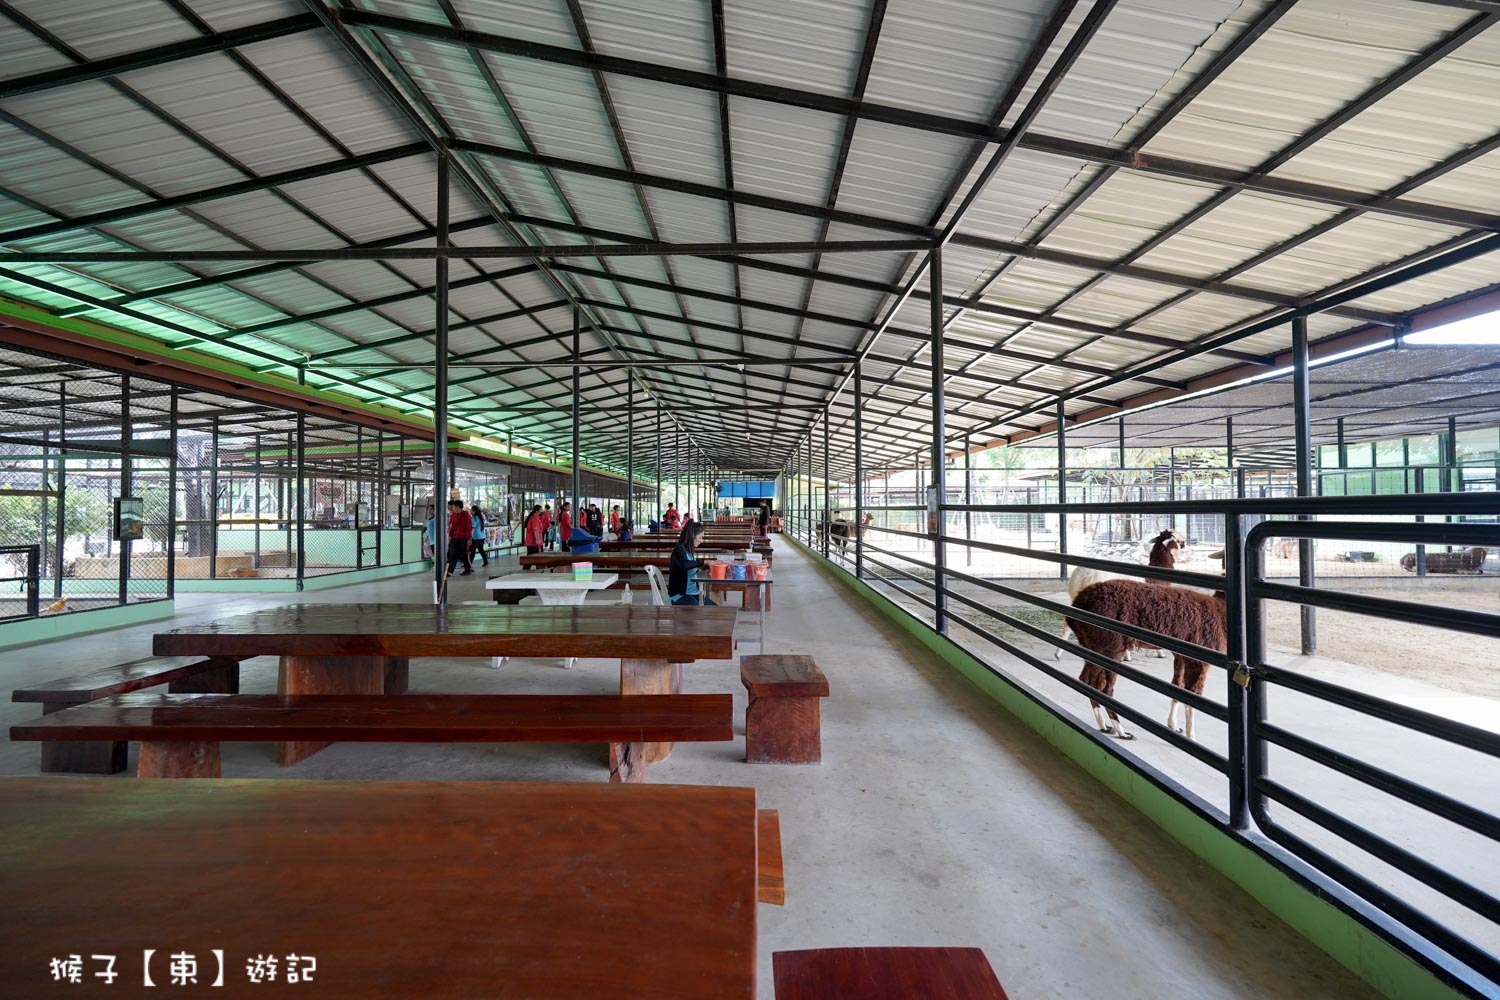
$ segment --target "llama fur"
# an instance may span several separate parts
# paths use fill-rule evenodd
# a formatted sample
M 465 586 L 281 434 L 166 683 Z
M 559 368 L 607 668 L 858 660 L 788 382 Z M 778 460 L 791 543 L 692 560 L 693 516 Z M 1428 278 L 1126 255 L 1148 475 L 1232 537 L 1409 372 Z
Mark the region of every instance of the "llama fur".
M 1186 548 L 1186 539 L 1175 530 L 1169 529 L 1162 532 L 1152 540 L 1147 566 L 1170 569 L 1175 567 L 1177 553 Z M 1137 579 L 1125 575 L 1079 566 L 1069 574 L 1067 585 L 1070 602 L 1074 602 L 1083 590 L 1096 583 L 1118 579 Z M 1143 648 L 1153 649 L 1159 658 L 1165 658 L 1166 652 L 1153 647 L 1137 644 Z M 1171 586 L 1166 581 L 1142 581 L 1155 586 Z M 1061 659 L 1064 651 L 1059 647 L 1054 650 L 1054 659 Z M 1065 628 L 1063 639 L 1071 639 L 1070 630 Z M 1123 658 L 1127 661 L 1132 659 L 1128 648 Z
M 1222 652 L 1227 649 L 1226 605 L 1222 593 L 1210 594 L 1178 587 L 1164 587 L 1128 580 L 1110 580 L 1085 588 L 1072 603 L 1075 608 Z M 1135 641 L 1120 633 L 1072 617 L 1066 622 L 1084 648 L 1119 661 Z M 1208 676 L 1208 664 L 1180 653 L 1174 655 L 1172 684 L 1201 696 Z M 1118 674 L 1085 660 L 1079 680 L 1105 695 L 1113 696 Z M 1123 739 L 1134 739 L 1113 709 L 1090 700 L 1099 731 Z M 1193 708 L 1184 705 L 1184 735 L 1193 739 Z M 1179 701 L 1171 700 L 1166 726 L 1175 731 Z

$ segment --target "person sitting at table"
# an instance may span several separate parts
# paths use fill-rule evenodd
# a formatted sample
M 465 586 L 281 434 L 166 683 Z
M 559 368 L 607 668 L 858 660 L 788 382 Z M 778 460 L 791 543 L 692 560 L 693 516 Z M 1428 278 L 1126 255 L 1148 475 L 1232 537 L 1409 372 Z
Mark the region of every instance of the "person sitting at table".
M 696 548 L 703 538 L 704 524 L 690 521 L 684 526 L 671 555 L 668 578 L 668 595 L 672 605 L 695 604 L 715 605 L 714 601 L 699 592 L 698 584 L 693 578 L 694 571 L 706 567 L 706 561 L 697 559 Z
M 628 519 L 622 519 L 619 524 L 618 536 L 620 541 L 628 542 L 633 540 L 633 523 Z
M 648 533 L 655 534 L 661 530 L 660 521 L 654 518 L 649 520 L 648 521 Z
M 573 526 L 568 544 L 568 549 L 571 554 L 597 553 L 602 536 L 590 533 L 588 529 L 581 525 Z
M 662 519 L 664 530 L 671 532 L 677 531 L 682 527 L 681 514 L 675 507 L 675 503 L 669 503 Z
M 527 555 L 533 555 L 540 554 L 545 543 L 546 523 L 541 505 L 534 505 L 524 524 L 523 539 Z

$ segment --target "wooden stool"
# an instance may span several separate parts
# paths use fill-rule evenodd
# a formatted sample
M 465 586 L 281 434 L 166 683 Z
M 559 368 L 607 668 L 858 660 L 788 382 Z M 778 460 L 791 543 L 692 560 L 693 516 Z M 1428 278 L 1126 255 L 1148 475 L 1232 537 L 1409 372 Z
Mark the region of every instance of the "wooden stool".
M 821 763 L 820 699 L 829 695 L 829 684 L 811 656 L 802 655 L 754 655 L 741 657 L 741 680 L 751 697 L 746 712 L 746 761 L 753 763 Z
M 919 997 L 928 1000 L 1008 1000 L 982 950 L 975 948 L 836 948 L 772 953 L 775 1000 L 823 1000 L 836 997 L 842 1000 L 905 1000 Z

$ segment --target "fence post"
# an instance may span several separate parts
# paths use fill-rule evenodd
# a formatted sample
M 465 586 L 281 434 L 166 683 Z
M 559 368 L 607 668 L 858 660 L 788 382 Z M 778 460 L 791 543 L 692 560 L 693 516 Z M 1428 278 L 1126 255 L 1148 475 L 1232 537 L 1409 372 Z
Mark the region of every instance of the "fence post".
M 1230 512 L 1224 518 L 1224 552 L 1227 654 L 1231 672 L 1227 685 L 1228 731 L 1227 759 L 1229 786 L 1229 812 L 1232 829 L 1243 830 L 1249 826 L 1249 795 L 1247 770 L 1248 740 L 1247 688 L 1252 682 L 1246 656 L 1246 571 L 1244 555 L 1244 528 L 1239 514 Z

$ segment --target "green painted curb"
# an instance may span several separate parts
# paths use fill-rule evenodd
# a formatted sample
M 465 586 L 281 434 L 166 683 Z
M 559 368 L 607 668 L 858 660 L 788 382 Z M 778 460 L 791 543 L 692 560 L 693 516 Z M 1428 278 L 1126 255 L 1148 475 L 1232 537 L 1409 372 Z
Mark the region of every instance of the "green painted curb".
M 0 624 L 0 649 L 103 631 L 172 617 L 175 612 L 174 603 L 170 598 L 148 602 L 76 612 Z
M 1300 884 L 1262 855 L 1201 818 L 1192 809 L 1132 769 L 1125 762 L 1034 702 L 1017 687 L 993 673 L 968 651 L 915 619 L 900 606 L 788 534 L 783 537 L 812 557 L 813 565 L 870 603 L 1018 719 L 1199 857 L 1224 875 L 1327 954 L 1393 1000 L 1461 1000 L 1465 995 L 1444 983 L 1383 936 Z

